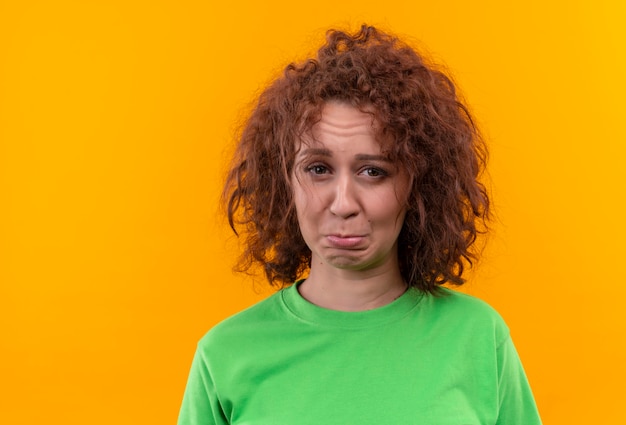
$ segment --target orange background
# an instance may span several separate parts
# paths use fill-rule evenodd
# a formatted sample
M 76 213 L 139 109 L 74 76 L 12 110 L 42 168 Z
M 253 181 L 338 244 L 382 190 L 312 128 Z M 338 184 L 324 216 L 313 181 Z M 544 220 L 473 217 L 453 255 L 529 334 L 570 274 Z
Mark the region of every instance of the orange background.
M 421 41 L 436 58 L 449 66 L 488 136 L 492 154 L 490 168 L 497 218 L 485 257 L 467 290 L 493 304 L 509 322 L 546 424 L 626 424 L 626 364 L 624 258 L 624 225 L 626 60 L 625 3 L 619 0 L 385 2 L 370 0 L 292 2 L 142 1 L 1 1 L 0 14 L 0 424 L 171 424 L 175 421 L 195 343 L 211 325 L 268 294 L 255 294 L 248 280 L 229 271 L 237 248 L 217 212 L 216 201 L 235 122 L 260 87 L 286 63 L 319 45 L 322 30 L 333 25 L 354 27 L 365 21 Z

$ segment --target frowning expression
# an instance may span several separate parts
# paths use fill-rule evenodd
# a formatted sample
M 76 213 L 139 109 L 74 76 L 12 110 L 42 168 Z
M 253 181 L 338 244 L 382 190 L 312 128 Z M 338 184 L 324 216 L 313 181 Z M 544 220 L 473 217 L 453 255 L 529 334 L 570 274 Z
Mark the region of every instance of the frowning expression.
M 292 180 L 295 204 L 300 229 L 305 241 L 312 252 L 312 267 L 331 267 L 350 270 L 365 270 L 385 266 L 397 266 L 397 240 L 404 220 L 409 180 L 407 173 L 389 160 L 375 136 L 373 116 L 344 103 L 330 102 L 325 105 L 319 122 L 312 127 L 310 136 L 301 141 L 296 155 Z

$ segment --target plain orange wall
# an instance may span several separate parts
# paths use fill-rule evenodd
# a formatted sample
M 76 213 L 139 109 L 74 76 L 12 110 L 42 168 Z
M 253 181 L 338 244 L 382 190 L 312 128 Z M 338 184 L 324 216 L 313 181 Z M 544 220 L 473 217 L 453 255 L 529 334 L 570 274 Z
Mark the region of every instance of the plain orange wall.
M 484 260 L 466 290 L 487 300 L 498 309 L 510 325 L 546 424 L 626 424 L 626 364 L 624 258 L 625 133 L 626 13 L 623 1 L 397 1 L 231 1 L 90 1 L 1 1 L 0 5 L 0 424 L 174 424 L 196 340 L 214 323 L 259 299 L 246 279 L 229 271 L 237 248 L 217 213 L 216 201 L 234 124 L 260 87 L 283 65 L 321 42 L 320 31 L 330 26 L 353 27 L 365 21 L 416 39 L 450 68 L 488 136 L 492 152 L 490 171 L 498 218 Z

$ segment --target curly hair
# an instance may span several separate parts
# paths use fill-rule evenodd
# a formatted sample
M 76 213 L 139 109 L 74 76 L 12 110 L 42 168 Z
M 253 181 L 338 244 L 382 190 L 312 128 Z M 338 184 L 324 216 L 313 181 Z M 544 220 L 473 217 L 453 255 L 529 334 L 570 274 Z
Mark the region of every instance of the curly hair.
M 460 98 L 450 77 L 430 64 L 411 47 L 393 36 L 364 25 L 354 34 L 330 29 L 316 58 L 288 65 L 283 74 L 264 90 L 240 132 L 238 143 L 222 196 L 230 226 L 243 240 L 245 249 L 235 267 L 236 271 L 248 271 L 256 265 L 261 265 L 270 284 L 281 287 L 300 279 L 310 266 L 311 254 L 301 235 L 295 210 L 290 181 L 298 141 L 320 118 L 323 105 L 330 101 L 341 101 L 363 110 L 372 111 L 378 124 L 377 138 L 391 141 L 387 155 L 407 171 L 412 182 L 406 207 L 407 211 L 398 242 L 399 262 L 402 276 L 409 285 L 436 295 L 443 283 L 462 285 L 464 269 L 477 258 L 475 243 L 477 236 L 486 230 L 489 216 L 489 200 L 486 188 L 478 179 L 486 164 L 487 149 L 470 113 Z

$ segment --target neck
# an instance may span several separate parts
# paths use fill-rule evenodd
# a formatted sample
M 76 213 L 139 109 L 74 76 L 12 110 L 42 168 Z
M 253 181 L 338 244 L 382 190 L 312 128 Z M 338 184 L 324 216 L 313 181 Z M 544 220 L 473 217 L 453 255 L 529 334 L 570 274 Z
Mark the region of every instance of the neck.
M 392 302 L 406 292 L 407 286 L 402 277 L 398 265 L 381 269 L 363 271 L 335 269 L 335 268 L 312 267 L 309 276 L 299 287 L 299 292 L 307 301 L 324 308 L 342 311 L 362 311 L 381 307 Z

